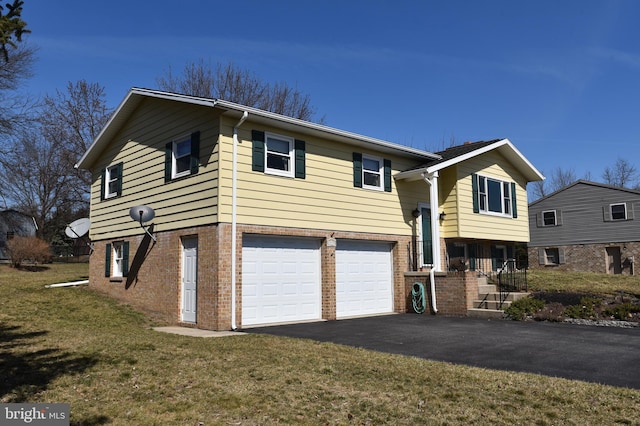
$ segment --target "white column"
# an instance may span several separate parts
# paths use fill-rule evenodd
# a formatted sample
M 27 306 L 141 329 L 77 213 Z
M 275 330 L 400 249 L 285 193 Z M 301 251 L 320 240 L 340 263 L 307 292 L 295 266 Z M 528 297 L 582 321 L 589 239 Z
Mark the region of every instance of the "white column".
M 431 174 L 427 175 L 423 175 L 424 180 L 430 184 L 430 201 L 431 221 L 432 247 L 433 269 L 437 272 L 442 272 L 440 236 L 439 211 L 439 205 L 438 201 L 439 197 L 438 182 L 439 174 L 437 170 Z

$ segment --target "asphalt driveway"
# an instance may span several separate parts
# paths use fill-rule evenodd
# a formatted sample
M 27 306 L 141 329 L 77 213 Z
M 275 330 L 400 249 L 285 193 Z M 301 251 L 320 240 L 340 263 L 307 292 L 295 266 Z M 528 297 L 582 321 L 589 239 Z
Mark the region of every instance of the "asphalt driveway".
M 588 326 L 559 323 L 511 321 L 409 314 L 399 314 L 364 318 L 253 328 L 245 331 L 250 332 L 309 339 L 358 347 L 379 351 L 492 369 L 526 372 L 624 387 L 640 389 L 640 328 L 623 328 Z

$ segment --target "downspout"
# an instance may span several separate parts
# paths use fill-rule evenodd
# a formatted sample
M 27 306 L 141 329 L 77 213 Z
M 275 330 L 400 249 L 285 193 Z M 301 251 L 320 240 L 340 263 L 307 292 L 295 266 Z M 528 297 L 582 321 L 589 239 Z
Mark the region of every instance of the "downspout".
M 433 264 L 429 274 L 430 282 L 431 306 L 434 313 L 438 312 L 437 308 L 435 286 L 435 272 L 442 272 L 440 253 L 440 229 L 439 225 L 438 184 L 439 173 L 436 171 L 430 174 L 425 173 L 421 174 L 425 182 L 427 182 L 430 186 L 430 206 L 432 238 L 432 252 Z
M 248 111 L 244 111 L 243 115 L 237 124 L 233 128 L 233 141 L 232 164 L 232 221 L 231 256 L 231 327 L 233 331 L 237 328 L 236 321 L 236 274 L 237 266 L 236 257 L 237 239 L 236 235 L 237 229 L 237 158 L 238 133 L 238 129 L 248 117 Z

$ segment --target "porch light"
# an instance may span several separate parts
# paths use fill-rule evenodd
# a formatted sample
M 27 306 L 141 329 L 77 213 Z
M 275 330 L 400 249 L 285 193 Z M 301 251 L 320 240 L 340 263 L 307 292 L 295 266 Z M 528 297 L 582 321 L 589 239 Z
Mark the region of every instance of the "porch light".
M 439 214 L 439 218 L 442 222 L 445 218 L 446 214 L 444 211 Z
M 421 213 L 419 209 L 417 208 L 412 211 L 412 216 L 417 219 L 420 215 Z

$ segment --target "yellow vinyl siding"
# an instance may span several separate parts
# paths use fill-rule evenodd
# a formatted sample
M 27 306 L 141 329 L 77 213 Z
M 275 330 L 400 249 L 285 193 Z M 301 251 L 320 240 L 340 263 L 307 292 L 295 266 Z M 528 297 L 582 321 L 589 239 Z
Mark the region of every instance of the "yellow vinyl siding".
M 449 237 L 484 239 L 524 242 L 529 241 L 528 214 L 526 188 L 526 179 L 502 156 L 497 152 L 493 151 L 481 156 L 460 163 L 457 167 L 457 174 L 458 178 L 455 198 L 458 206 L 458 235 L 445 235 Z M 479 213 L 473 213 L 472 184 L 472 173 L 516 183 L 517 218 L 511 218 Z
M 332 141 L 295 134 L 253 123 L 250 118 L 239 131 L 238 166 L 237 218 L 239 224 L 299 227 L 317 229 L 388 234 L 412 235 L 411 210 L 415 208 L 417 203 L 410 207 L 401 205 L 397 186 L 392 178 L 392 192 L 377 191 L 354 187 L 352 153 L 358 152 L 392 160 L 392 175 L 415 164 L 399 157 L 350 146 Z M 276 176 L 261 172 L 252 171 L 252 150 L 251 129 L 281 134 L 306 141 L 306 179 Z M 225 137 L 220 139 L 224 147 L 221 151 L 221 186 L 220 221 L 227 222 L 231 220 L 231 146 L 231 138 Z M 231 134 L 232 121 L 223 121 L 224 134 Z M 426 195 L 429 187 L 424 186 Z
M 91 239 L 117 238 L 139 233 L 141 228 L 129 217 L 129 209 L 136 205 L 144 204 L 152 207 L 156 213 L 154 221 L 156 231 L 215 223 L 217 219 L 218 193 L 217 189 L 218 173 L 218 118 L 211 108 L 202 108 L 160 100 L 145 100 L 129 119 L 100 157 L 101 161 L 92 166 L 91 207 Z M 173 140 L 195 132 L 201 131 L 200 152 L 200 165 L 198 174 L 164 183 L 165 145 Z M 104 168 L 123 161 L 122 196 L 101 201 L 101 173 Z

